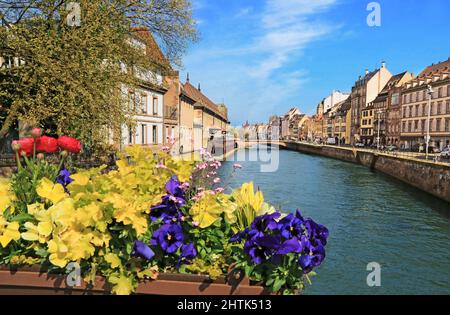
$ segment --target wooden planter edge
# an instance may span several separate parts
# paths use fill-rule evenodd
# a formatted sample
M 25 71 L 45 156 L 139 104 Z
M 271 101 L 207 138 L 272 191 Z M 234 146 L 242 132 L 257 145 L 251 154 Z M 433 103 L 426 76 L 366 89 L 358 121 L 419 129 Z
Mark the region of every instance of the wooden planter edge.
M 66 284 L 66 275 L 49 274 L 37 271 L 20 269 L 12 271 L 4 268 L 0 268 L 0 295 L 23 294 L 48 295 L 110 295 L 110 286 L 103 277 L 97 276 L 93 284 L 89 284 L 81 279 L 81 286 L 71 287 Z M 193 276 L 177 274 L 161 274 L 159 279 L 140 282 L 136 292 L 139 295 L 266 295 L 269 293 L 261 286 L 250 285 L 248 278 L 237 280 L 235 284 L 231 285 L 222 280 L 212 282 L 206 280 L 205 276 Z

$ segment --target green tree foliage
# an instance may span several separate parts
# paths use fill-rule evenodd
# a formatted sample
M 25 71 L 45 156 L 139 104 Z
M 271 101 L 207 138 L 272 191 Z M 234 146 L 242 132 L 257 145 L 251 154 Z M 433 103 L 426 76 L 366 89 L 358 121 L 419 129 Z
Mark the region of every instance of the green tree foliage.
M 108 130 L 116 130 L 125 124 L 132 125 L 130 109 L 126 104 L 126 99 L 123 87 L 132 88 L 141 84 L 135 73 L 142 70 L 163 74 L 170 70 L 171 65 L 179 65 L 181 57 L 189 43 L 197 38 L 190 0 L 109 1 L 99 0 L 81 0 L 75 1 L 53 0 L 19 1 L 0 1 L 0 55 L 16 63 L 16 67 L 4 67 L 0 69 L 0 103 L 4 113 L 0 133 L 0 137 L 4 136 L 12 124 L 18 120 L 37 126 L 55 126 L 57 132 L 78 137 L 88 145 L 103 141 Z M 67 6 L 71 2 L 79 3 L 81 24 L 72 26 L 66 22 L 73 12 Z M 147 43 L 147 49 L 131 44 L 136 37 Z M 143 28 L 153 35 L 143 36 Z

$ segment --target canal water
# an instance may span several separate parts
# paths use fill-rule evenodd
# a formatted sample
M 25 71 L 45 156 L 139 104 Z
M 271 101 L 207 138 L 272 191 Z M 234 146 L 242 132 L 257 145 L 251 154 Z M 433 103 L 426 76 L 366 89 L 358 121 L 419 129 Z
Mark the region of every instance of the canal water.
M 231 161 L 224 162 L 221 172 L 227 187 L 232 188 L 239 187 L 243 182 L 252 181 L 263 191 L 266 200 L 284 212 L 292 212 L 299 208 L 303 214 L 328 227 L 330 231 L 330 238 L 326 248 L 327 254 L 324 264 L 316 270 L 318 275 L 312 279 L 313 284 L 306 289 L 305 294 L 450 294 L 450 204 L 449 204 L 382 174 L 372 172 L 365 167 L 336 160 L 303 154 L 296 152 L 272 149 L 271 156 L 279 156 L 279 166 L 275 172 L 261 172 L 261 162 Z M 367 266 L 371 261 L 381 264 L 381 287 L 368 287 L 366 280 L 368 275 Z M 245 156 L 247 160 L 266 148 L 262 146 L 243 150 L 235 154 L 235 158 Z M 240 163 L 244 168 L 233 173 L 233 163 Z

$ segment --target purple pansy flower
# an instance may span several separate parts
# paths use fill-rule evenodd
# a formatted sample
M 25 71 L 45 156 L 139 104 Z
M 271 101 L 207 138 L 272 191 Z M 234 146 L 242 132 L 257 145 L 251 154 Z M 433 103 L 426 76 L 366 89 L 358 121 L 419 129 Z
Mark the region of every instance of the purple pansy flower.
M 132 253 L 130 254 L 133 256 L 137 256 L 142 258 L 148 260 L 152 259 L 155 255 L 155 254 L 148 245 L 138 240 L 136 240 L 134 244 Z
M 253 221 L 251 225 L 251 230 L 247 233 L 251 237 L 263 237 L 267 231 L 267 230 L 272 231 L 278 229 L 278 223 L 275 219 L 279 218 L 282 215 L 278 212 L 273 212 L 275 213 L 263 215 L 258 217 Z
M 250 230 L 251 229 L 247 228 L 245 230 L 240 232 L 236 234 L 230 238 L 229 243 L 241 243 L 243 238 L 247 236 Z
M 185 199 L 185 195 L 183 185 L 179 182 L 177 177 L 174 176 L 166 183 L 165 188 L 168 194 L 162 198 L 162 202 L 158 205 L 151 208 L 150 215 L 150 220 L 155 221 L 161 219 L 165 223 L 178 222 L 182 215 L 180 210 L 186 203 Z
M 303 223 L 303 218 L 300 213 L 298 209 L 295 215 L 293 214 L 292 213 L 280 220 L 278 225 L 281 232 L 281 234 L 284 238 L 288 240 L 294 237 L 298 238 L 304 233 L 304 229 L 302 225 Z
M 192 261 L 197 255 L 198 254 L 196 249 L 193 243 L 189 243 L 191 244 L 183 245 L 182 247 L 180 256 L 177 264 L 177 268 L 178 268 L 183 264 L 190 264 Z
M 160 246 L 165 253 L 172 254 L 176 252 L 183 244 L 184 237 L 182 229 L 180 225 L 176 224 L 165 224 L 155 231 L 152 237 L 151 244 L 155 246 Z
M 309 238 L 319 240 L 324 247 L 327 243 L 327 239 L 329 235 L 329 231 L 326 227 L 315 222 L 311 219 L 307 219 L 304 221 L 304 225 L 306 229 Z
M 300 253 L 304 250 L 302 244 L 298 238 L 295 237 L 291 239 L 286 241 L 278 248 L 277 253 L 279 255 L 285 255 L 291 253 Z
M 319 267 L 325 258 L 325 249 L 323 245 L 319 242 L 314 245 L 310 241 L 306 236 L 302 236 L 301 242 L 303 249 L 304 253 L 299 259 L 299 264 L 305 273 L 311 272 L 314 267 Z
M 278 249 L 280 245 L 280 238 L 275 236 L 264 236 L 252 238 L 246 241 L 244 245 L 244 251 L 251 257 L 252 261 L 256 264 L 260 264 L 267 260 L 271 258 L 271 256 L 275 254 Z
M 67 188 L 66 187 L 74 180 L 69 176 L 71 175 L 70 171 L 65 168 L 61 169 L 57 178 L 56 177 L 56 182 L 57 182 L 63 186 L 65 191 L 68 192 Z

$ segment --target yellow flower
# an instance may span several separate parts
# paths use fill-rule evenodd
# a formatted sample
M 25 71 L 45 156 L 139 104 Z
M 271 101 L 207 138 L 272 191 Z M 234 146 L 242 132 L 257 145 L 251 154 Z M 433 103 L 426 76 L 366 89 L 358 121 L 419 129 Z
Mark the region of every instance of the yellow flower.
M 102 201 L 111 203 L 115 209 L 114 213 L 114 217 L 118 223 L 120 222 L 126 225 L 132 225 L 136 232 L 138 236 L 142 235 L 147 231 L 148 227 L 148 218 L 146 214 L 145 215 L 146 209 L 139 208 L 134 204 L 126 200 L 123 195 L 115 194 L 110 194 Z
M 52 206 L 47 210 L 51 217 L 51 221 L 55 224 L 60 227 L 68 228 L 75 220 L 75 211 L 74 202 L 71 198 L 67 198 Z
M 193 220 L 199 223 L 199 228 L 205 228 L 210 226 L 217 221 L 220 217 L 224 210 L 223 206 L 220 203 L 217 199 L 215 194 L 213 192 L 207 191 L 202 198 L 195 203 L 190 210 L 190 214 Z
M 119 295 L 129 295 L 133 292 L 134 288 L 132 279 L 128 277 L 123 274 L 119 276 L 113 275 L 108 278 L 108 282 L 114 285 L 112 288 L 112 293 Z
M 41 259 L 37 258 L 30 257 L 23 255 L 18 255 L 20 256 L 15 256 L 11 257 L 10 262 L 13 265 L 34 265 L 39 263 Z
M 105 247 L 109 247 L 109 243 L 111 239 L 111 235 L 109 233 L 105 232 L 103 232 L 95 231 L 91 233 L 92 238 L 91 241 L 92 244 L 98 247 L 105 246 Z
M 254 192 L 254 185 L 252 181 L 248 183 L 244 183 L 241 188 L 233 192 L 233 196 L 237 203 L 238 207 L 245 207 L 250 206 L 258 214 L 265 200 L 261 191 Z
M 21 233 L 22 240 L 23 239 L 29 241 L 38 241 L 43 244 L 47 242 L 49 237 L 51 234 L 53 228 L 51 222 L 39 222 L 37 226 L 30 222 L 26 222 L 24 225 L 25 228 L 27 228 L 27 232 Z
M 18 222 L 9 222 L 0 215 L 0 244 L 4 249 L 12 240 L 16 241 L 20 239 L 19 224 Z
M 5 210 L 9 207 L 12 207 L 12 202 L 15 198 L 10 189 L 10 185 L 8 181 L 1 179 L 0 180 L 0 214 L 3 214 Z M 14 213 L 14 209 L 12 208 L 10 213 Z
M 109 253 L 104 256 L 106 262 L 107 262 L 110 264 L 111 268 L 115 268 L 122 267 L 122 264 L 120 259 L 116 254 L 112 253 Z
M 95 226 L 97 222 L 101 221 L 103 217 L 103 212 L 99 206 L 100 205 L 92 203 L 82 208 L 78 208 L 75 213 L 75 217 L 76 221 L 84 227 Z
M 54 265 L 62 268 L 66 266 L 69 261 L 70 261 L 68 255 L 69 255 L 69 251 L 67 246 L 63 242 L 52 239 L 48 243 L 48 251 L 50 254 L 49 258 L 50 262 Z
M 43 178 L 40 183 L 39 185 L 36 189 L 36 191 L 40 197 L 44 198 L 51 201 L 54 205 L 60 201 L 66 197 L 66 195 L 64 189 L 62 185 L 58 183 L 54 183 L 48 179 L 47 178 Z
M 73 182 L 69 185 L 76 186 L 74 185 L 86 186 L 89 182 L 89 176 L 83 173 L 78 173 L 70 176 L 73 180 Z

